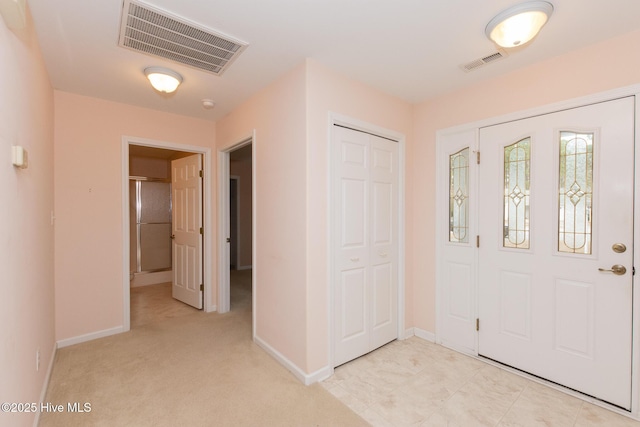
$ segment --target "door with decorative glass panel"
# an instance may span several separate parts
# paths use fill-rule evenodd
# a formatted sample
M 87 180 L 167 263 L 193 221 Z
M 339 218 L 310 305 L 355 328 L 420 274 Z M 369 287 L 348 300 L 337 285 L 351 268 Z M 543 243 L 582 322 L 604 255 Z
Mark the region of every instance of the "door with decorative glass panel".
M 479 320 L 478 351 L 480 355 L 549 380 L 629 410 L 631 404 L 633 204 L 634 161 L 634 99 L 629 97 L 488 127 L 480 129 L 479 148 L 482 155 L 479 167 L 479 228 L 480 232 L 478 300 Z

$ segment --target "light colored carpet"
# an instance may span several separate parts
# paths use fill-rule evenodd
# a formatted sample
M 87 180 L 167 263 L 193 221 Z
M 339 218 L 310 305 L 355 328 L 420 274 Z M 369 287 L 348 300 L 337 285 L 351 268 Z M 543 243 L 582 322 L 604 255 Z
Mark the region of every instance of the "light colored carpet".
M 65 405 L 70 402 L 91 403 L 91 413 L 43 413 L 40 418 L 40 427 L 60 426 L 367 426 L 366 422 L 319 385 L 305 386 L 251 341 L 251 301 L 250 272 L 237 272 L 232 291 L 231 312 L 226 314 L 191 312 L 142 324 L 125 333 L 61 349 L 57 353 L 45 401 Z

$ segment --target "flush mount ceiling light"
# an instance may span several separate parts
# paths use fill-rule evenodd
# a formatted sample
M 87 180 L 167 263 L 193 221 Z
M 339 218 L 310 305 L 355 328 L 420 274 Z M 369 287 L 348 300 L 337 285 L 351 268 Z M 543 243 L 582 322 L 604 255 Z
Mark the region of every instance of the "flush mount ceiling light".
M 171 70 L 160 67 L 147 67 L 144 71 L 152 86 L 159 92 L 170 93 L 174 92 L 181 83 L 182 83 L 183 79 L 181 75 Z
M 545 24 L 553 12 L 554 8 L 551 3 L 544 1 L 532 1 L 516 5 L 502 12 L 496 16 L 490 21 L 485 30 L 487 37 L 498 45 L 505 48 L 509 48 L 523 45 L 534 38 Z

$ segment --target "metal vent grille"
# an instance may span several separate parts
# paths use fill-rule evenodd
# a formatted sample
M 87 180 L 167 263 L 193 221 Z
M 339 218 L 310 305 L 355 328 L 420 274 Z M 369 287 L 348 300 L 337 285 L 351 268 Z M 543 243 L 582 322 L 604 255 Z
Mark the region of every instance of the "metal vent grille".
M 119 46 L 147 54 L 164 58 L 220 76 L 239 55 L 246 48 L 247 44 L 180 18 L 166 13 L 136 0 L 124 0 L 119 41 Z
M 475 60 L 468 63 L 460 66 L 465 72 L 469 72 L 479 68 L 489 63 L 494 62 L 498 60 L 504 59 L 508 54 L 504 51 L 500 50 L 491 54 Z

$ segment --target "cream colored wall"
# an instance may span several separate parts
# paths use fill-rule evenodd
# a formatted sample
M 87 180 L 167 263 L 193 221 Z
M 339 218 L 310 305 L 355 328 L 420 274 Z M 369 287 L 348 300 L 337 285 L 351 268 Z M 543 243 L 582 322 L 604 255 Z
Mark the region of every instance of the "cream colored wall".
M 10 31 L 0 18 L 0 180 L 3 186 L 0 207 L 0 269 L 2 273 L 0 307 L 0 402 L 38 402 L 52 356 L 54 345 L 54 275 L 53 228 L 50 221 L 53 208 L 53 93 L 29 16 L 25 30 Z M 32 426 L 35 414 L 0 413 L 0 425 Z M 28 169 L 18 169 L 11 165 L 11 145 L 21 145 L 28 151 Z M 36 352 L 39 347 L 41 354 L 40 370 L 36 372 Z
M 239 243 L 238 264 L 238 268 L 249 267 L 252 265 L 252 163 L 251 158 L 243 158 L 242 160 L 230 162 L 230 175 L 239 176 L 238 199 L 239 203 L 238 220 Z
M 55 231 L 55 272 L 56 340 L 64 340 L 119 327 L 123 325 L 122 267 L 123 248 L 122 229 L 122 136 L 129 136 L 186 145 L 213 147 L 215 143 L 215 123 L 62 92 L 55 90 L 55 208 L 57 221 Z M 215 223 L 215 215 L 212 211 L 211 224 Z M 209 255 L 213 261 L 216 257 L 215 252 Z
M 307 266 L 306 277 L 308 292 L 306 304 L 307 314 L 307 372 L 313 372 L 327 365 L 329 352 L 329 337 L 328 264 L 329 225 L 328 220 L 328 162 L 330 130 L 329 125 L 329 113 L 334 112 L 406 135 L 407 167 L 412 163 L 412 106 L 408 103 L 372 89 L 366 85 L 349 79 L 328 69 L 314 61 L 308 59 L 307 64 L 307 137 L 307 213 Z M 406 300 L 412 302 L 412 276 L 406 274 Z M 412 326 L 412 305 L 407 303 L 405 314 L 406 327 Z M 412 253 L 406 249 L 405 267 L 409 274 L 413 260 Z M 407 199 L 405 221 L 410 224 L 411 210 L 410 199 Z M 406 191 L 409 195 L 413 187 L 407 180 Z M 407 237 L 412 235 L 411 229 L 407 228 Z
M 217 140 L 220 148 L 228 147 L 244 139 L 255 129 L 257 214 L 257 255 L 255 260 L 257 329 L 256 335 L 307 374 L 326 367 L 329 361 L 329 340 L 327 255 L 328 241 L 328 171 L 329 111 L 339 113 L 405 134 L 409 140 L 412 129 L 412 108 L 409 104 L 341 76 L 312 61 L 307 61 L 217 123 Z
M 637 53 L 640 48 L 640 30 L 629 34 L 548 60 L 506 75 L 438 98 L 417 106 L 415 110 L 415 143 L 412 157 L 420 160 L 411 167 L 409 179 L 416 190 L 412 192 L 413 220 L 410 235 L 414 236 L 410 250 L 420 261 L 412 264 L 412 276 L 418 280 L 414 280 L 414 316 L 415 326 L 435 333 L 435 306 L 436 302 L 435 277 L 435 153 L 436 131 L 449 127 L 599 92 L 640 83 L 640 57 Z M 499 62 L 490 67 L 500 67 Z
M 216 141 L 219 149 L 224 149 L 244 140 L 255 130 L 254 151 L 256 194 L 256 257 L 253 261 L 256 284 L 255 295 L 256 337 L 283 355 L 297 366 L 304 368 L 306 355 L 306 247 L 306 192 L 305 67 L 300 65 L 257 94 L 217 123 Z

